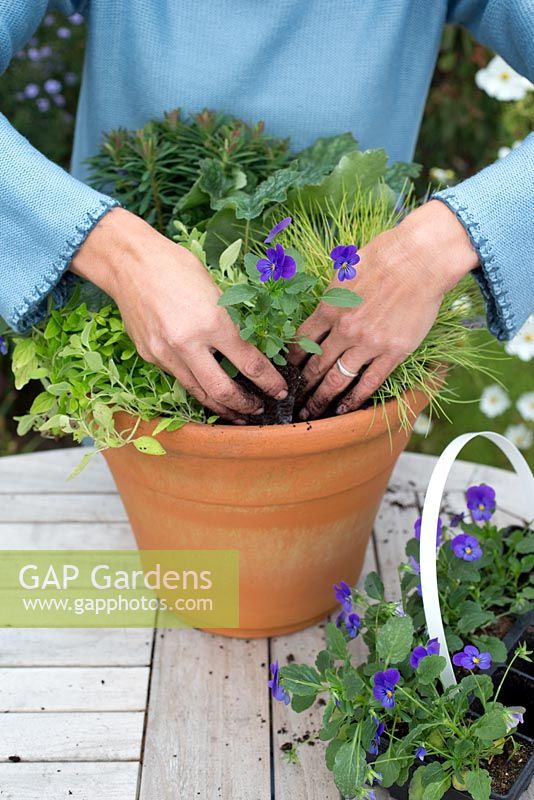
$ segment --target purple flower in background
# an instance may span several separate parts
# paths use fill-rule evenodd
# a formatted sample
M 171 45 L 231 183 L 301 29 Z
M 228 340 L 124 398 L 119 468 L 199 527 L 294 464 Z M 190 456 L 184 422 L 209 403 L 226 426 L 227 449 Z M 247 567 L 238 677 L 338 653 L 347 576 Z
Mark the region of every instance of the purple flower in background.
M 69 86 L 73 86 L 77 84 L 78 80 L 78 78 L 76 74 L 71 72 L 67 72 L 64 76 L 64 80 L 66 85 Z
M 439 547 L 441 542 L 443 524 L 441 518 L 438 518 L 437 528 L 436 535 L 436 547 Z M 422 519 L 423 518 L 419 517 L 414 524 L 414 533 L 416 540 L 420 541 L 421 533 L 421 529 Z
M 34 62 L 39 61 L 41 57 L 41 53 L 40 50 L 34 47 L 29 47 L 27 51 L 27 53 L 28 59 Z
M 284 688 L 279 685 L 279 665 L 277 660 L 270 665 L 272 677 L 268 682 L 268 686 L 271 690 L 272 697 L 288 706 L 290 699 L 289 694 Z
M 296 272 L 296 262 L 292 257 L 286 254 L 282 245 L 276 244 L 275 248 L 268 248 L 266 252 L 266 257 L 258 260 L 256 267 L 260 273 L 260 280 L 265 283 L 272 277 L 273 281 L 277 281 L 281 278 L 288 280 L 294 276 Z
M 395 704 L 395 687 L 400 679 L 400 672 L 394 668 L 390 668 L 382 672 L 375 673 L 374 678 L 373 695 L 385 708 L 392 708 Z
M 50 108 L 50 103 L 48 99 L 46 98 L 37 98 L 36 103 L 37 107 L 40 112 L 45 112 L 49 110 Z
M 426 646 L 418 645 L 412 651 L 410 657 L 410 664 L 412 668 L 417 669 L 422 659 L 430 655 L 439 655 L 440 649 L 440 645 L 436 637 L 428 641 Z
M 356 266 L 360 261 L 360 257 L 357 252 L 358 248 L 354 245 L 338 245 L 332 249 L 330 256 L 333 261 L 333 268 L 338 271 L 338 281 L 351 280 L 356 277 Z
M 41 48 L 40 53 L 41 58 L 49 58 L 52 54 L 52 48 L 48 45 L 46 45 Z
M 44 88 L 48 94 L 53 95 L 57 94 L 61 91 L 62 87 L 61 82 L 55 79 L 47 79 L 44 84 Z
M 420 575 L 420 565 L 418 561 L 412 556 L 409 556 L 408 562 L 414 574 Z
M 24 93 L 25 97 L 29 99 L 33 99 L 37 97 L 40 91 L 40 89 L 38 85 L 34 83 L 30 83 L 25 86 Z
M 58 37 L 62 39 L 67 39 L 71 37 L 71 30 L 68 28 L 63 26 L 59 28 L 58 28 L 56 32 Z
M 53 25 L 55 21 L 55 17 L 51 14 L 47 14 L 44 18 L 43 20 L 43 24 L 47 27 L 49 27 Z
M 339 585 L 334 584 L 334 590 L 336 599 L 341 605 L 344 610 L 348 613 L 350 613 L 352 609 L 352 594 L 351 589 L 348 584 L 344 581 L 340 581 Z
M 415 751 L 415 757 L 422 761 L 423 761 L 427 753 L 427 752 L 426 748 L 421 746 Z
M 466 494 L 467 506 L 474 521 L 486 521 L 490 519 L 496 508 L 496 497 L 495 490 L 491 487 L 485 484 L 468 488 Z
M 450 526 L 454 528 L 459 526 L 463 521 L 465 517 L 465 512 L 460 512 L 460 513 L 453 515 L 450 520 Z
M 57 94 L 53 96 L 53 100 L 56 106 L 60 108 L 61 108 L 65 107 L 66 103 L 65 97 L 61 94 Z
M 451 546 L 455 556 L 466 561 L 472 561 L 480 559 L 483 553 L 477 538 L 464 533 L 461 533 L 454 537 L 451 542 Z
M 339 629 L 343 626 L 351 639 L 355 639 L 358 634 L 362 624 L 360 616 L 353 612 L 347 615 L 347 611 L 341 611 L 336 618 L 336 625 Z
M 83 16 L 79 13 L 78 14 L 77 12 L 68 17 L 69 21 L 70 22 L 74 25 L 82 25 L 85 21 Z
M 478 668 L 483 670 L 491 668 L 491 658 L 489 652 L 479 652 L 478 648 L 473 645 L 466 645 L 463 650 L 453 655 L 452 661 L 454 665 L 463 667 L 467 670 L 473 670 Z
M 0 335 L 0 355 L 7 355 L 8 349 L 7 343 L 4 337 Z
M 292 221 L 292 217 L 286 217 L 275 225 L 270 231 L 264 241 L 265 245 L 271 243 L 276 236 L 282 231 L 290 225 Z
M 379 721 L 377 717 L 373 717 L 373 720 L 376 726 L 376 730 L 373 739 L 370 744 L 368 751 L 371 755 L 378 755 L 380 742 L 381 737 L 385 729 L 385 725 Z

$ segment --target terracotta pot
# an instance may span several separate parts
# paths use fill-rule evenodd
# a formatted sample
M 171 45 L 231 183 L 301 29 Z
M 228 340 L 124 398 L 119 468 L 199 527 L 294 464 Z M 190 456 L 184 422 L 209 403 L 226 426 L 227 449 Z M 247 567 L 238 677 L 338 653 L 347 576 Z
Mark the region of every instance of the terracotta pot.
M 156 457 L 139 453 L 132 445 L 104 452 L 128 514 L 140 549 L 237 549 L 240 554 L 240 627 L 217 632 L 238 637 L 267 637 L 301 629 L 325 617 L 336 606 L 332 586 L 343 579 L 354 585 L 360 573 L 374 520 L 396 460 L 408 442 L 409 432 L 399 429 L 397 402 L 391 401 L 384 410 L 367 409 L 324 420 L 271 427 L 188 424 L 176 432 L 157 435 L 168 455 Z M 416 416 L 428 402 L 423 393 L 412 394 L 410 404 Z M 123 413 L 116 416 L 119 429 L 130 429 L 134 419 Z M 150 434 L 157 422 L 142 423 L 137 434 Z

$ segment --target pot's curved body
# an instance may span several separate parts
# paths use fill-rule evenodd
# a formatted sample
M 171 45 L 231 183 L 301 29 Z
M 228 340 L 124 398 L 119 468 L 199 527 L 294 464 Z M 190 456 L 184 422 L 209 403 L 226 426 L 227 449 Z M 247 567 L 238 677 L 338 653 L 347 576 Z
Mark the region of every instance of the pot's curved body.
M 104 452 L 130 519 L 140 549 L 238 550 L 240 555 L 240 628 L 217 631 L 230 636 L 259 637 L 278 635 L 301 629 L 326 616 L 335 606 L 333 584 L 345 579 L 352 586 L 360 574 L 373 522 L 395 462 L 409 440 L 409 433 L 399 428 L 397 402 L 389 402 L 385 408 L 370 409 L 320 421 L 268 427 L 211 426 L 191 423 L 176 432 L 157 435 L 168 455 L 159 457 L 141 454 L 132 445 Z M 416 416 L 427 403 L 425 395 L 414 394 L 410 404 Z M 119 429 L 132 428 L 132 418 L 122 413 L 116 418 Z M 152 433 L 156 420 L 140 425 L 138 435 Z

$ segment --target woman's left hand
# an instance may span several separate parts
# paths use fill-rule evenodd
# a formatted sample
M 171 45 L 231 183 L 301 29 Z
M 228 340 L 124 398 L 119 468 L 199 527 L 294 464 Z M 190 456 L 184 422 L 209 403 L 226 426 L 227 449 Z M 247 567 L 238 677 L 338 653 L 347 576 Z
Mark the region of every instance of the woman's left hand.
M 433 325 L 445 293 L 467 273 L 478 265 L 478 257 L 463 226 L 445 204 L 437 200 L 432 200 L 411 213 L 395 228 L 381 234 L 361 249 L 356 278 L 341 285 L 352 290 L 363 298 L 363 303 L 359 307 L 347 309 L 321 303 L 300 328 L 298 334 L 320 343 L 323 353 L 310 357 L 302 371 L 309 397 L 299 416 L 303 420 L 319 417 L 335 398 L 342 395 L 336 411 L 341 414 L 357 409 L 377 390 L 392 371 L 419 345 Z M 300 365 L 307 356 L 297 345 L 290 350 L 289 361 Z M 343 368 L 354 376 L 363 370 L 355 386 L 345 393 L 355 378 L 343 374 Z M 336 278 L 331 285 L 341 286 Z

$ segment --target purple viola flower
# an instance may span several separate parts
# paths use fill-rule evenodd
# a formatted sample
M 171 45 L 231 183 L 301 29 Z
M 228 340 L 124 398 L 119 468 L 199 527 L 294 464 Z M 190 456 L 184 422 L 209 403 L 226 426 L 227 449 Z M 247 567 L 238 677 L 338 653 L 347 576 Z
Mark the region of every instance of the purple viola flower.
M 350 612 L 352 608 L 352 591 L 350 586 L 345 581 L 341 580 L 339 584 L 334 584 L 334 590 L 335 596 L 339 603 L 343 606 L 346 611 Z
M 62 89 L 62 85 L 60 81 L 51 78 L 51 79 L 46 80 L 44 84 L 44 88 L 47 93 L 51 95 L 55 95 L 59 93 Z
M 418 561 L 412 556 L 409 556 L 408 561 L 410 567 L 413 573 L 419 575 L 420 573 L 420 565 Z
M 451 546 L 455 556 L 466 561 L 474 561 L 479 559 L 484 555 L 477 538 L 468 534 L 462 533 L 454 537 L 451 542 Z
M 370 787 L 363 787 L 364 792 L 363 797 L 362 795 L 363 800 L 376 800 L 376 794 L 374 790 Z
M 450 520 L 450 526 L 454 528 L 459 526 L 464 520 L 465 516 L 465 512 L 460 512 L 460 513 L 453 515 Z
M 421 746 L 416 749 L 415 753 L 415 757 L 422 761 L 423 761 L 427 753 L 427 751 L 425 747 Z
M 412 651 L 410 657 L 410 664 L 412 668 L 417 669 L 422 659 L 430 655 L 439 655 L 440 649 L 440 645 L 436 637 L 428 641 L 426 646 L 418 645 Z
M 288 706 L 290 699 L 288 692 L 279 683 L 279 665 L 277 660 L 270 665 L 272 677 L 268 682 L 268 686 L 271 690 L 272 697 Z
M 473 645 L 466 645 L 463 650 L 453 655 L 453 664 L 464 668 L 467 670 L 471 670 L 480 669 L 485 670 L 491 668 L 491 655 L 487 652 L 479 652 L 478 648 Z
M 352 592 L 350 587 L 345 581 L 341 581 L 338 585 L 334 584 L 334 591 L 336 599 L 341 605 L 344 611 L 348 613 L 352 612 Z
M 372 740 L 368 749 L 368 753 L 372 755 L 378 755 L 381 737 L 385 729 L 384 723 L 381 723 L 377 717 L 373 716 L 373 720 L 376 726 L 375 734 Z
M 496 508 L 496 497 L 495 490 L 491 487 L 485 484 L 469 487 L 466 493 L 467 506 L 474 521 L 486 521 L 490 519 Z
M 30 99 L 34 99 L 39 95 L 40 89 L 38 85 L 34 83 L 28 83 L 24 89 L 24 94 L 26 98 Z
M 385 708 L 392 708 L 395 704 L 395 687 L 400 679 L 400 672 L 394 668 L 389 669 L 375 673 L 374 678 L 373 695 Z
M 4 337 L 0 335 L 0 355 L 4 355 L 3 356 L 7 355 L 8 349 L 7 343 Z
M 524 717 L 525 707 L 517 707 L 508 707 L 505 711 L 505 720 L 507 732 L 514 730 L 519 725 L 524 723 Z
M 414 535 L 416 540 L 420 541 L 421 534 L 421 530 L 422 518 L 420 517 L 414 522 Z M 441 518 L 438 518 L 437 528 L 436 535 L 436 547 L 439 547 L 441 543 L 442 532 L 443 524 Z
M 358 248 L 354 245 L 338 245 L 331 250 L 330 256 L 334 262 L 333 267 L 337 272 L 338 281 L 351 280 L 356 277 L 356 266 L 360 261 L 360 257 L 357 252 Z
M 276 236 L 282 231 L 290 225 L 292 221 L 292 217 L 286 217 L 275 225 L 270 231 L 264 241 L 265 245 L 271 243 Z
M 292 257 L 286 254 L 282 245 L 276 244 L 275 248 L 268 248 L 266 252 L 266 257 L 258 260 L 256 267 L 260 274 L 260 280 L 265 283 L 271 279 L 275 282 L 281 278 L 288 280 L 292 278 L 296 272 L 296 262 Z
M 347 615 L 346 611 L 341 611 L 336 618 L 336 626 L 339 628 L 344 627 L 350 638 L 353 639 L 357 636 L 362 625 L 361 619 L 359 615 L 353 612 Z
M 36 103 L 37 107 L 40 112 L 45 112 L 49 110 L 50 108 L 50 103 L 48 99 L 46 98 L 37 98 Z
M 71 30 L 67 27 L 62 26 L 58 28 L 56 32 L 58 37 L 62 39 L 67 39 L 71 37 Z

